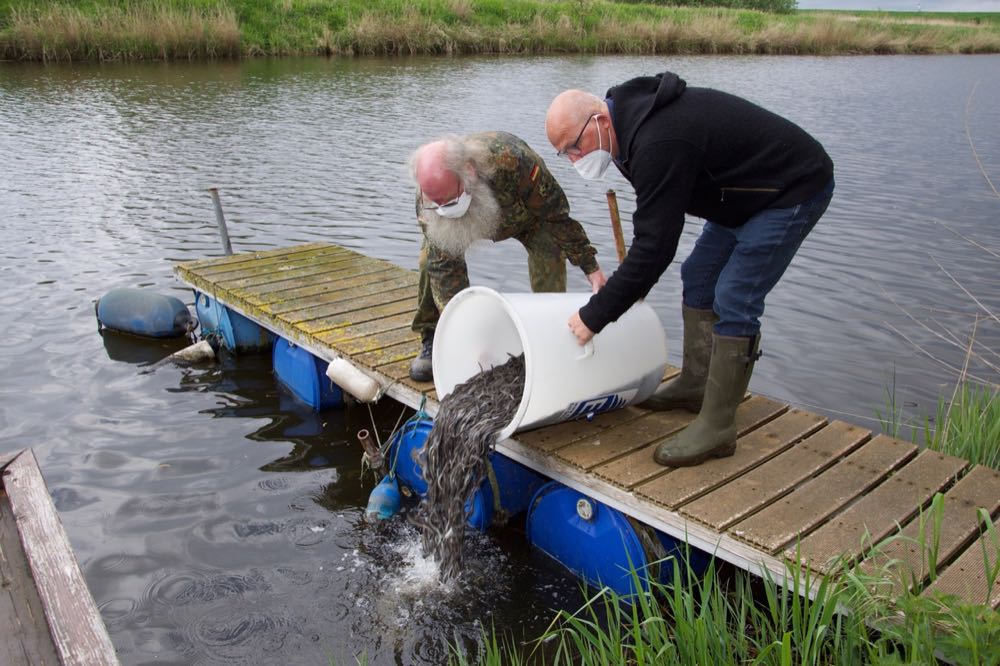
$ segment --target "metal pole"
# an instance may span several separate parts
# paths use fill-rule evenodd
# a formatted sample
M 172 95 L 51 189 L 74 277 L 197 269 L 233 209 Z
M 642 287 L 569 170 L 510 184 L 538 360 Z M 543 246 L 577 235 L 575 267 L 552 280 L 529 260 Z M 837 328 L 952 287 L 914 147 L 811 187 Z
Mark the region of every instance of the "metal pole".
M 208 189 L 213 199 L 215 209 L 217 222 L 223 246 L 224 253 L 231 256 L 233 252 L 222 208 L 217 188 L 213 187 Z

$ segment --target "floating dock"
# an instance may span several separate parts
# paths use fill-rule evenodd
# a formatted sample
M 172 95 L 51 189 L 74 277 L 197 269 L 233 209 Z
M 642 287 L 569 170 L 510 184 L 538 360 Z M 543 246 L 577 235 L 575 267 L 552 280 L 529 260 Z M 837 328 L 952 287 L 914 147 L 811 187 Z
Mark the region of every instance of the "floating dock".
M 863 568 L 891 566 L 899 570 L 899 591 L 954 594 L 971 603 L 1000 607 L 1000 586 L 990 587 L 985 563 L 995 561 L 997 546 L 986 542 L 981 509 L 1000 530 L 1000 472 L 917 446 L 759 396 L 749 395 L 736 414 L 739 437 L 736 455 L 689 468 L 669 469 L 653 463 L 652 453 L 658 443 L 687 425 L 694 415 L 681 411 L 653 412 L 633 407 L 523 433 L 497 444 L 498 452 L 658 530 L 753 573 L 787 580 L 787 563 L 799 558 L 821 576 L 813 576 L 813 592 L 838 558 L 861 562 Z M 342 357 L 380 383 L 386 395 L 416 409 L 426 397 L 425 411 L 433 415 L 439 407 L 433 385 L 410 381 L 407 368 L 420 349 L 419 337 L 409 329 L 417 299 L 417 273 L 333 244 L 316 243 L 185 263 L 175 267 L 176 276 L 200 293 L 327 361 Z M 932 583 L 925 554 L 932 546 L 917 541 L 932 536 L 920 529 L 920 517 L 938 492 L 944 497 L 937 544 L 937 572 Z M 871 546 L 891 538 L 891 542 L 871 557 Z
M 119 663 L 105 626 L 80 570 L 31 450 L 25 450 L 9 454 L 0 454 L 0 629 L 0 664 L 108 666 Z

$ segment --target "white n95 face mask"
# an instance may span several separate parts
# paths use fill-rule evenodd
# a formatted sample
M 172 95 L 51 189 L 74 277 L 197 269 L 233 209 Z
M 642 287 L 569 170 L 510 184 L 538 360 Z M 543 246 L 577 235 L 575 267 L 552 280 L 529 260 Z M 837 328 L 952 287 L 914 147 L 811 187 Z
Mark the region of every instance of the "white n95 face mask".
M 451 202 L 439 206 L 435 209 L 436 213 L 442 217 L 452 219 L 459 218 L 465 215 L 469 208 L 471 203 L 471 195 L 464 191 L 459 197 Z
M 608 150 L 604 149 L 600 131 L 599 123 L 595 123 L 597 126 L 599 145 L 598 149 L 587 154 L 573 163 L 575 168 L 582 177 L 589 180 L 598 180 L 603 178 L 614 157 Z M 610 135 L 609 137 L 609 150 L 610 148 Z

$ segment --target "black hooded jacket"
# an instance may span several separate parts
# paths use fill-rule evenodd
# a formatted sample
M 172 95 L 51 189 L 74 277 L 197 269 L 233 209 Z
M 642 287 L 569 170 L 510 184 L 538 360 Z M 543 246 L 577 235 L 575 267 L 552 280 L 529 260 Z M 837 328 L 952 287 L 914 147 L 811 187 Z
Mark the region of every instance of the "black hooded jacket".
M 822 189 L 833 177 L 833 164 L 820 143 L 792 122 L 736 96 L 711 89 L 690 87 L 674 73 L 666 72 L 659 76 L 635 78 L 607 91 L 618 145 L 617 165 L 636 190 L 637 208 L 633 216 L 634 239 L 624 262 L 597 294 L 580 311 L 581 320 L 596 334 L 638 300 L 645 297 L 675 256 L 686 213 L 729 227 L 738 227 L 763 209 L 794 207 Z

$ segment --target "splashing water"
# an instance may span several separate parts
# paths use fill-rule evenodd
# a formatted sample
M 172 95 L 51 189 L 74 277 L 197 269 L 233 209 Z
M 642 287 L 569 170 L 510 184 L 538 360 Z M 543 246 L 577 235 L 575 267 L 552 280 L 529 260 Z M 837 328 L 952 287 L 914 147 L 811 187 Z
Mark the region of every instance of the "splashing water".
M 422 468 L 428 487 L 427 494 L 418 509 L 415 521 L 421 528 L 424 554 L 439 563 L 441 580 L 453 580 L 461 571 L 462 553 L 466 519 L 466 503 L 485 478 L 488 455 L 495 445 L 497 434 L 513 419 L 522 396 L 525 378 L 524 354 L 476 375 L 457 387 L 442 400 L 423 453 Z

